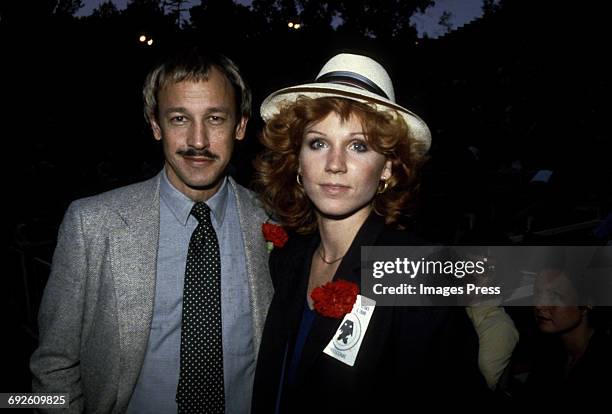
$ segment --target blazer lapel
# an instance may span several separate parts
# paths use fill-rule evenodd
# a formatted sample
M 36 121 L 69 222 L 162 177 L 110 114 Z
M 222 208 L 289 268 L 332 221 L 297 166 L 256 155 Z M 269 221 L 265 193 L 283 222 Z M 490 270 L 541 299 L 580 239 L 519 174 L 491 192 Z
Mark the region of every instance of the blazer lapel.
M 303 244 L 299 249 L 302 263 L 295 263 L 295 267 L 291 269 L 287 269 L 289 274 L 283 276 L 291 279 L 291 273 L 294 272 L 297 279 L 291 296 L 286 298 L 287 308 L 287 314 L 286 318 L 289 328 L 289 341 L 295 341 L 301 322 L 304 309 L 306 305 L 306 298 L 312 257 L 320 242 L 318 233 L 304 240 Z M 293 342 L 290 347 L 293 348 Z
M 356 283 L 360 286 L 361 273 L 360 275 L 361 261 L 361 246 L 374 245 L 379 235 L 384 228 L 384 220 L 379 216 L 372 212 L 357 234 L 347 253 L 341 262 L 332 280 L 343 279 L 348 280 Z M 342 319 L 327 318 L 317 314 L 313 323 L 302 353 L 302 357 L 297 376 L 299 382 L 303 377 L 311 366 L 323 355 L 323 351 L 337 330 L 340 324 Z M 305 290 L 301 300 L 305 301 Z M 306 274 L 306 282 L 308 279 L 309 274 Z M 314 249 L 308 257 L 311 258 Z
M 124 207 L 117 211 L 119 224 L 111 232 L 110 243 L 112 273 L 116 288 L 118 329 L 119 327 L 121 369 L 118 387 L 119 392 L 118 401 L 128 398 L 138 377 L 145 353 L 151 325 L 155 292 L 156 267 L 159 233 L 159 175 L 143 184 L 142 191 L 130 194 L 130 198 L 125 200 Z
M 272 298 L 273 288 L 269 273 L 268 262 L 268 254 L 262 232 L 262 224 L 268 220 L 267 214 L 254 202 L 252 193 L 237 184 L 232 178 L 227 177 L 237 201 L 238 213 L 246 256 L 247 275 L 250 297 L 250 308 L 252 316 L 254 332 L 254 343 L 255 357 L 257 357 L 261 341 L 261 337 L 267 312 Z

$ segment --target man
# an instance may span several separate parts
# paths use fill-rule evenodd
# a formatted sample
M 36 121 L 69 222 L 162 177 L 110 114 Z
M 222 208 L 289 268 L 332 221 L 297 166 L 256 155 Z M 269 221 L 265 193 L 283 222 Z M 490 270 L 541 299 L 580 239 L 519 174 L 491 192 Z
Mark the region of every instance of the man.
M 249 413 L 255 362 L 265 316 L 272 292 L 261 225 L 267 218 L 250 193 L 225 175 L 235 141 L 243 139 L 250 111 L 251 94 L 234 63 L 222 56 L 205 55 L 196 47 L 166 60 L 149 73 L 143 89 L 146 115 L 156 139 L 162 142 L 165 158 L 165 168 L 153 179 L 71 203 L 61 226 L 51 273 L 39 311 L 40 343 L 31 360 L 34 392 L 70 392 L 70 411 L 154 413 L 177 412 Z

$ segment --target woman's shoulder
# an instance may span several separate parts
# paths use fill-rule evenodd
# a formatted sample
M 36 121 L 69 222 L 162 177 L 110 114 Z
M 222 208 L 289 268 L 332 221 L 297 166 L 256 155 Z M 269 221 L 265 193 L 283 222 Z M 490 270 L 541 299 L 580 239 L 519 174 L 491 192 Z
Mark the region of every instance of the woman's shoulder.
M 591 338 L 585 354 L 595 361 L 599 364 L 603 364 L 607 369 L 612 368 L 612 354 L 610 351 L 612 348 L 612 334 L 606 329 L 597 329 Z
M 289 232 L 287 241 L 283 247 L 275 247 L 270 254 L 269 263 L 270 273 L 275 289 L 278 289 L 280 283 L 286 283 L 292 279 L 292 275 L 296 276 L 300 274 L 305 262 L 308 258 L 307 256 L 311 255 L 313 243 L 316 243 L 315 235 L 302 235 Z
M 403 229 L 391 226 L 385 226 L 377 241 L 377 245 L 387 245 L 391 246 L 396 245 L 428 245 L 433 244 L 413 229 Z
M 293 261 L 297 258 L 301 257 L 309 248 L 314 243 L 315 234 L 303 235 L 288 231 L 288 237 L 286 243 L 281 247 L 275 247 L 272 251 L 270 256 L 271 260 L 276 262 Z

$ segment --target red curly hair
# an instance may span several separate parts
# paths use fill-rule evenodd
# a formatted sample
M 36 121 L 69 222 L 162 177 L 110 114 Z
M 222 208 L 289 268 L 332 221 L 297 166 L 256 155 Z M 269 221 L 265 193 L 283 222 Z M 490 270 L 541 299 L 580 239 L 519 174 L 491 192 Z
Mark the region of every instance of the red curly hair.
M 299 157 L 305 130 L 311 125 L 324 119 L 331 113 L 335 113 L 345 122 L 352 115 L 357 116 L 362 123 L 366 139 L 371 147 L 392 162 L 392 175 L 387 181 L 388 185 L 387 190 L 376 195 L 373 201 L 374 211 L 385 218 L 386 223 L 390 225 L 395 224 L 413 200 L 418 184 L 417 175 L 426 158 L 424 146 L 412 136 L 403 118 L 395 110 L 381 111 L 367 104 L 344 98 L 332 97 L 312 98 L 301 95 L 296 101 L 282 107 L 279 113 L 267 122 L 261 135 L 260 140 L 266 149 L 254 162 L 256 174 L 254 185 L 265 207 L 283 226 L 300 234 L 311 234 L 318 229 L 314 206 L 296 179 L 299 163 Z

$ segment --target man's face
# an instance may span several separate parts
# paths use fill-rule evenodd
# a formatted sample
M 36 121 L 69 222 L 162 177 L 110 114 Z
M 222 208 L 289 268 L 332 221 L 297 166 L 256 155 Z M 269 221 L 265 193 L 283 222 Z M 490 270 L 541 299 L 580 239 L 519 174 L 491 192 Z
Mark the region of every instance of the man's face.
M 247 121 L 245 117 L 237 119 L 235 100 L 233 88 L 229 81 L 215 68 L 211 68 L 207 81 L 184 81 L 167 85 L 158 93 L 158 117 L 150 119 L 155 138 L 162 141 L 165 156 L 166 168 L 169 180 L 178 190 L 193 200 L 204 201 L 214 195 L 220 186 L 225 169 L 231 157 L 235 139 L 240 140 L 244 138 Z

